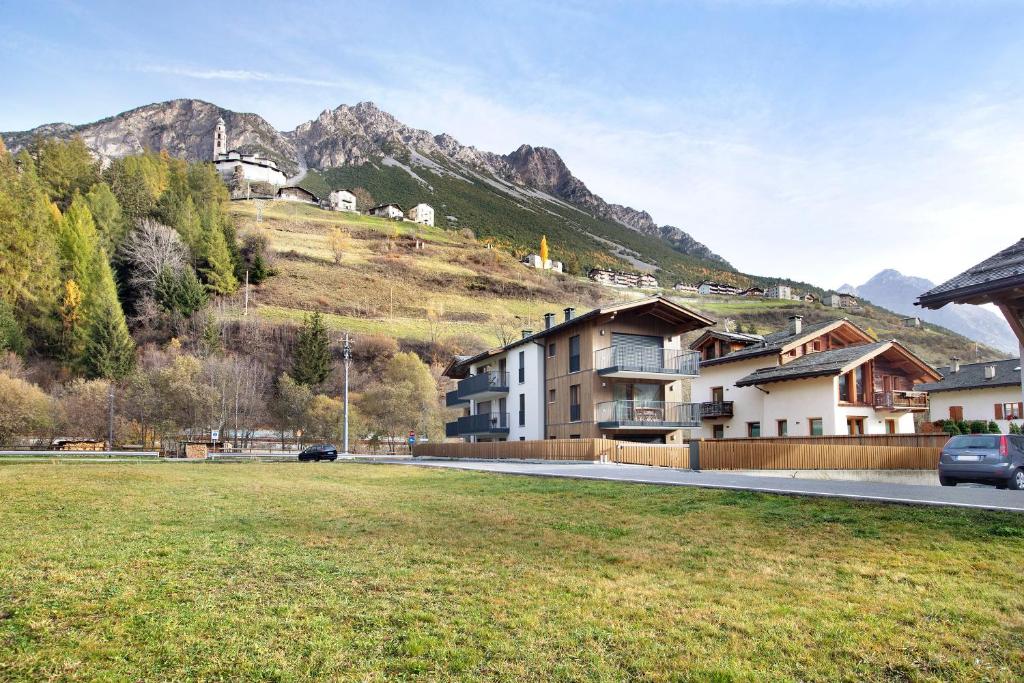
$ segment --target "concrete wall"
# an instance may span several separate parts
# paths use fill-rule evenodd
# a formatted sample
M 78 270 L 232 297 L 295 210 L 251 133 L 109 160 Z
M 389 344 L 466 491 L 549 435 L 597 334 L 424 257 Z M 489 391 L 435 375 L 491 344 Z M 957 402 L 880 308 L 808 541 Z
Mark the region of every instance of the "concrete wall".
M 241 165 L 243 170 L 245 179 L 251 182 L 263 182 L 275 185 L 283 185 L 286 181 L 286 177 L 280 170 L 276 170 L 269 167 L 246 163 L 240 160 L 228 160 L 216 162 L 216 167 L 221 176 L 227 181 L 231 181 L 236 166 Z
M 1020 386 L 1005 386 L 956 391 L 933 392 L 929 394 L 930 404 L 930 420 L 935 421 L 949 418 L 949 406 L 963 406 L 964 421 L 981 420 L 990 421 L 995 419 L 995 403 L 1015 403 L 1023 401 Z M 1004 419 L 996 421 L 1004 433 L 1008 432 L 1010 422 Z M 1016 420 L 1017 425 L 1023 424 L 1021 420 Z
M 746 423 L 763 420 L 765 394 L 755 387 L 736 387 L 734 382 L 758 369 L 777 366 L 777 356 L 771 355 L 746 360 L 711 366 L 701 367 L 700 375 L 691 381 L 690 399 L 694 402 L 707 402 L 712 400 L 711 388 L 718 386 L 724 387 L 723 400 L 734 402 L 734 416 L 730 419 L 706 419 L 702 421 L 701 436 L 705 438 L 713 438 L 713 424 L 721 424 L 725 426 L 724 434 L 725 438 L 739 438 L 747 436 Z

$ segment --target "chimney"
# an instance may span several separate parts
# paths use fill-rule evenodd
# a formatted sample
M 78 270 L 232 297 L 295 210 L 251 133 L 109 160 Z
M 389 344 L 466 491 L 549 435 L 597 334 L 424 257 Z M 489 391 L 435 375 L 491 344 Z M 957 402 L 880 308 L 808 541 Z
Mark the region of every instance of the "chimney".
M 789 328 L 791 335 L 796 335 L 801 333 L 802 329 L 802 316 L 795 315 L 789 317 Z
M 955 374 L 960 371 L 960 359 L 957 357 L 951 357 L 951 372 Z
M 564 321 L 568 322 L 573 318 L 575 310 L 573 307 L 568 307 L 564 309 Z
M 986 366 L 984 371 L 985 379 L 994 379 L 996 371 L 996 367 L 993 365 L 991 366 Z
M 553 313 L 544 313 L 544 325 L 545 329 L 550 329 L 553 325 L 555 314 Z
M 533 330 L 529 329 L 523 329 L 522 331 L 521 329 L 522 338 L 524 339 L 532 335 L 533 334 Z

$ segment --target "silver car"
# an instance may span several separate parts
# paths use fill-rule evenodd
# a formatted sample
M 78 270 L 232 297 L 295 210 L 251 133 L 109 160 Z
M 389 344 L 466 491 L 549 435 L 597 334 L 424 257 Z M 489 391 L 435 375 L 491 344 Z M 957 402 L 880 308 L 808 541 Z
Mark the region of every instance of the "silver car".
M 940 483 L 944 486 L 954 486 L 958 483 L 965 482 L 991 484 L 1001 488 L 1024 490 L 1024 436 L 991 434 L 954 435 L 942 449 L 938 469 Z

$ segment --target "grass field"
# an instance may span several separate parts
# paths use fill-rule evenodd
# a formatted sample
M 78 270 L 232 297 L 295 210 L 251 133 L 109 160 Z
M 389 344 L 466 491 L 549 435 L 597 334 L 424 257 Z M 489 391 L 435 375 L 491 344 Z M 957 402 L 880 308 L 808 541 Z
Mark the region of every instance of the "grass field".
M 1024 523 L 1008 515 L 592 482 L 549 480 L 389 466 L 338 464 L 14 464 L 0 466 L 0 680 L 516 680 L 1019 680 L 1024 673 L 1024 594 L 1020 592 Z

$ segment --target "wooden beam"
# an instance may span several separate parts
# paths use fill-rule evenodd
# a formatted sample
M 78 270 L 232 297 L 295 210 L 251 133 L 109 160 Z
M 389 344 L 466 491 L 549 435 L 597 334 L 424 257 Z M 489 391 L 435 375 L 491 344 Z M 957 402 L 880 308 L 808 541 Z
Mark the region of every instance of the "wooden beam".
M 1020 309 L 1015 308 L 1013 300 L 1003 299 L 995 302 L 1003 314 L 1005 318 L 1017 337 L 1020 344 L 1024 346 L 1024 322 Z

